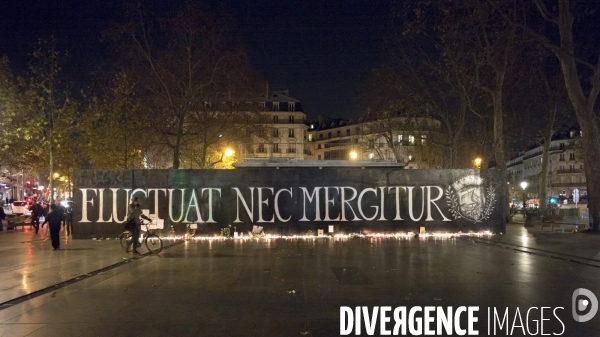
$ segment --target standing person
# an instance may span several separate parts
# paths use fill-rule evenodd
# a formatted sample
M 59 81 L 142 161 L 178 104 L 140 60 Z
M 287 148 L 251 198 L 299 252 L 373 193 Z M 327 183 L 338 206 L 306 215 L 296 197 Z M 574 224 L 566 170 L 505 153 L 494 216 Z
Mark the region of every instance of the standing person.
M 34 198 L 33 202 L 29 209 L 31 212 L 31 223 L 33 226 L 35 230 L 35 234 L 37 234 L 39 230 L 40 224 L 39 219 L 44 213 L 44 211 L 41 205 L 37 202 L 37 198 Z
M 72 211 L 73 203 L 72 201 L 68 201 L 67 206 L 65 209 L 64 216 L 65 214 L 65 223 L 67 234 L 68 235 L 70 235 L 72 231 Z
M 6 217 L 6 215 L 4 211 L 3 207 L 0 207 L 0 231 L 3 231 L 3 226 L 2 219 L 3 221 Z
M 140 202 L 138 197 L 133 197 L 132 202 L 129 206 L 127 221 L 134 219 L 136 226 L 131 231 L 132 235 L 133 251 L 134 254 L 141 254 L 136 250 L 139 245 L 139 240 L 141 220 L 140 218 L 143 218 L 147 220 L 151 220 L 143 214 L 140 206 Z
M 60 244 L 59 235 L 61 223 L 63 219 L 63 215 L 62 210 L 57 211 L 57 207 L 54 203 L 49 207 L 51 207 L 51 211 L 45 218 L 44 224 L 49 223 L 50 235 L 52 242 L 52 246 L 55 251 L 60 249 Z

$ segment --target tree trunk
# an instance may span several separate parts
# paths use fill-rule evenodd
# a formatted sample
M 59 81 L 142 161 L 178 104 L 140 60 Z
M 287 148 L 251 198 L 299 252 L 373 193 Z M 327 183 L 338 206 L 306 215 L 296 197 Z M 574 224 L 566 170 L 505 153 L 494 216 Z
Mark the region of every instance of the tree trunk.
M 180 117 L 178 123 L 178 128 L 176 138 L 176 142 L 174 150 L 173 163 L 173 169 L 179 169 L 180 163 L 180 158 L 181 146 L 183 134 L 183 128 L 184 124 L 185 114 L 180 112 Z
M 458 149 L 457 150 L 458 144 L 457 146 L 457 141 L 454 137 L 452 140 L 451 149 L 451 169 L 456 169 L 458 165 L 457 155 Z
M 503 134 L 503 117 L 502 94 L 502 89 L 494 91 L 493 98 L 494 122 L 494 148 L 496 164 L 496 167 L 501 170 L 506 170 L 506 161 L 504 141 Z
M 54 159 L 52 145 L 52 139 L 51 137 L 48 148 L 49 164 L 50 175 L 49 178 L 49 184 L 48 188 L 49 194 L 49 200 L 50 204 L 53 204 L 54 197 L 54 193 L 53 186 L 54 186 L 53 182 L 54 176 L 53 178 L 54 164 Z
M 548 199 L 547 190 L 547 186 L 549 163 L 549 150 L 552 136 L 552 132 L 547 132 L 544 136 L 543 150 L 542 155 L 541 171 L 539 179 L 538 188 L 540 204 L 539 207 L 541 212 L 545 214 L 547 203 L 547 197 Z
M 593 113 L 593 108 L 600 89 L 600 75 L 597 65 L 594 73 L 589 79 L 592 84 L 592 87 L 587 98 L 581 86 L 576 62 L 574 57 L 573 24 L 574 19 L 569 0 L 559 0 L 559 20 L 558 24 L 561 48 L 550 47 L 560 61 L 566 89 L 573 106 L 579 124 L 582 132 L 582 147 L 587 185 L 588 203 L 593 223 L 593 230 L 597 233 L 600 229 L 600 131 L 595 117 Z

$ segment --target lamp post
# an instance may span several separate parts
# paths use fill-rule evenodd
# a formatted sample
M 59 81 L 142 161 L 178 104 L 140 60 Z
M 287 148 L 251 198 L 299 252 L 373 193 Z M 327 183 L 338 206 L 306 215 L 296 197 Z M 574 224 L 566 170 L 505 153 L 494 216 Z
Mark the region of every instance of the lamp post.
M 479 158 L 475 158 L 473 162 L 474 162 L 474 165 L 476 169 L 482 168 L 481 167 L 482 159 L 478 157 Z
M 526 184 L 528 183 L 524 181 L 520 183 L 521 188 L 522 186 L 523 192 L 523 208 L 525 211 L 526 207 L 526 198 L 525 191 L 528 184 Z
M 526 212 L 526 197 L 525 190 L 528 184 L 524 181 L 520 184 L 523 190 L 523 209 L 524 213 L 523 213 L 525 220 L 524 226 L 527 227 L 533 227 L 532 220 L 532 215 Z

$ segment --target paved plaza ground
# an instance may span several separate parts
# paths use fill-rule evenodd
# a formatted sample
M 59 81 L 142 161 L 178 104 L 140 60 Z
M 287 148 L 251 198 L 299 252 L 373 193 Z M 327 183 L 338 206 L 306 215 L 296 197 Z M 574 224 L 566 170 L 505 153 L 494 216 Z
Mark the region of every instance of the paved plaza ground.
M 448 239 L 420 238 L 400 239 L 356 238 L 340 240 L 321 238 L 310 240 L 298 239 L 201 241 L 167 242 L 170 246 L 157 255 L 146 254 L 136 258 L 124 252 L 116 240 L 72 240 L 61 232 L 61 250 L 55 252 L 41 233 L 36 236 L 29 228 L 0 232 L 0 336 L 299 336 L 340 336 L 340 306 L 390 307 L 439 306 L 444 307 L 479 306 L 477 328 L 480 336 L 487 336 L 488 308 L 503 314 L 508 307 L 511 331 L 497 328 L 496 335 L 524 336 L 515 313 L 518 307 L 524 325 L 531 329 L 524 335 L 533 335 L 542 310 L 532 310 L 528 318 L 527 310 L 532 307 L 552 307 L 545 311 L 544 334 L 561 333 L 565 336 L 600 336 L 600 314 L 586 323 L 575 322 L 571 312 L 573 291 L 585 287 L 600 297 L 600 235 L 541 231 L 539 227 L 528 229 L 517 223 L 507 225 L 507 233 L 486 238 L 461 237 Z M 464 314 L 459 320 L 463 327 L 467 325 Z M 363 327 L 361 336 L 368 335 Z

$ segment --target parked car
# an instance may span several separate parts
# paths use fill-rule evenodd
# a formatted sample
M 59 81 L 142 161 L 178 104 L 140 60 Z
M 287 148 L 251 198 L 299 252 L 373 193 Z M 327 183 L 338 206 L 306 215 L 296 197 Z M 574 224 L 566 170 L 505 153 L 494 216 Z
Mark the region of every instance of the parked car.
M 31 207 L 32 202 L 22 201 L 14 201 L 11 206 L 12 206 L 12 214 L 17 215 L 30 215 L 31 213 L 29 209 L 30 205 Z

